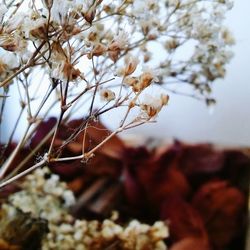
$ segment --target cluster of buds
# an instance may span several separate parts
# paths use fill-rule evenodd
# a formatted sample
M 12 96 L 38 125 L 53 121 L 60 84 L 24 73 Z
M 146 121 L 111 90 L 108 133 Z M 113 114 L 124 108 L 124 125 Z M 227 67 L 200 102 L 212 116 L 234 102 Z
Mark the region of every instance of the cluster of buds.
M 167 105 L 169 100 L 169 96 L 167 95 L 161 94 L 160 97 L 156 97 L 150 96 L 147 95 L 144 101 L 141 105 L 141 109 L 146 113 L 148 117 L 155 117 L 161 110 L 163 106 Z

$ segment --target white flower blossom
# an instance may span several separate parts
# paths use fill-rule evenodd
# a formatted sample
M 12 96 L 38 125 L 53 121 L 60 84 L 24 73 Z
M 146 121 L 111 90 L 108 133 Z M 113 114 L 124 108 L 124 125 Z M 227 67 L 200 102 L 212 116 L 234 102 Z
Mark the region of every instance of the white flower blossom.
M 111 101 L 115 99 L 115 93 L 112 91 L 108 89 L 101 89 L 100 92 L 100 96 L 102 101 Z
M 143 99 L 140 106 L 141 106 L 142 111 L 146 113 L 145 114 L 150 118 L 152 118 L 154 117 L 161 111 L 162 107 L 168 103 L 168 96 L 164 95 L 155 96 L 148 94 L 144 94 Z
M 69 11 L 72 6 L 72 1 L 66 0 L 54 0 L 53 3 L 51 10 L 51 14 L 52 20 L 58 23 L 62 23 L 65 18 L 67 15 Z

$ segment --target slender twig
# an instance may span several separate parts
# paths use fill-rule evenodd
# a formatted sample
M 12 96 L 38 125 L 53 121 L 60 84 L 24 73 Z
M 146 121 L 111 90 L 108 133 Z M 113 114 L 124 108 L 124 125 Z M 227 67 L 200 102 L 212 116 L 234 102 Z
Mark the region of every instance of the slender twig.
M 5 181 L 0 183 L 0 188 L 2 188 L 11 183 L 18 180 L 19 179 L 23 177 L 29 173 L 35 170 L 36 169 L 46 165 L 47 163 L 48 162 L 46 157 L 44 157 L 44 159 L 39 162 L 31 167 L 27 169 L 15 176 Z
M 15 158 L 21 148 L 30 128 L 31 124 L 29 124 L 26 129 L 24 133 L 23 138 L 21 139 L 16 147 L 12 153 L 9 157 L 4 163 L 0 169 L 0 178 L 1 180 L 11 165 Z
M 53 134 L 56 127 L 57 126 L 54 126 L 45 137 L 41 140 L 37 146 L 33 149 L 32 150 L 15 168 L 7 177 L 6 175 L 6 179 L 8 179 L 12 177 L 17 173 L 19 172 L 19 170 L 23 168 L 27 163 L 38 151 L 50 138 Z M 4 180 L 5 182 L 5 179 Z
M 56 162 L 67 161 L 78 160 L 80 159 L 85 160 L 92 157 L 95 151 L 96 151 L 101 147 L 109 140 L 114 136 L 119 133 L 123 130 L 123 128 L 119 128 L 113 132 L 108 136 L 100 143 L 92 149 L 89 151 L 87 153 L 76 156 L 71 157 L 57 158 L 52 159 L 51 157 L 50 162 Z

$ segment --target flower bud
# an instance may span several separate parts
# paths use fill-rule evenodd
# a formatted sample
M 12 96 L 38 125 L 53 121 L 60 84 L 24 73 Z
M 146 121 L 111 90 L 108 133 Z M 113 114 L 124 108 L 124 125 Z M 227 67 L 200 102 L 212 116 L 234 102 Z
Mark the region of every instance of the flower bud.
M 112 91 L 108 89 L 102 89 L 100 92 L 101 100 L 106 101 L 111 101 L 115 99 L 115 93 Z

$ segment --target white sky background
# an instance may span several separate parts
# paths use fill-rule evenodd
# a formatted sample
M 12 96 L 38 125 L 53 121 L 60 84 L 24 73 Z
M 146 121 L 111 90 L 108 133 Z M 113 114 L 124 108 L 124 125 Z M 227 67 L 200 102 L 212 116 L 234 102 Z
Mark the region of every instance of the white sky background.
M 225 79 L 217 81 L 214 85 L 214 95 L 218 102 L 211 113 L 204 103 L 198 101 L 187 97 L 171 95 L 170 103 L 160 114 L 155 124 L 144 125 L 132 130 L 127 133 L 145 136 L 152 136 L 160 138 L 176 138 L 190 142 L 211 142 L 223 144 L 235 145 L 250 146 L 250 27 L 250 17 L 249 13 L 250 5 L 250 0 L 235 0 L 235 6 L 227 15 L 226 23 L 236 38 L 236 44 L 233 48 L 235 55 L 227 69 L 227 75 Z M 105 117 L 104 123 L 110 127 L 115 128 L 114 126 L 120 118 L 118 112 Z M 13 123 L 14 116 L 12 112 L 12 115 L 5 117 L 7 121 L 4 127 L 3 136 L 5 135 L 8 127 Z M 18 103 L 12 102 L 12 107 L 9 107 L 10 111 L 14 112 L 14 108 Z

